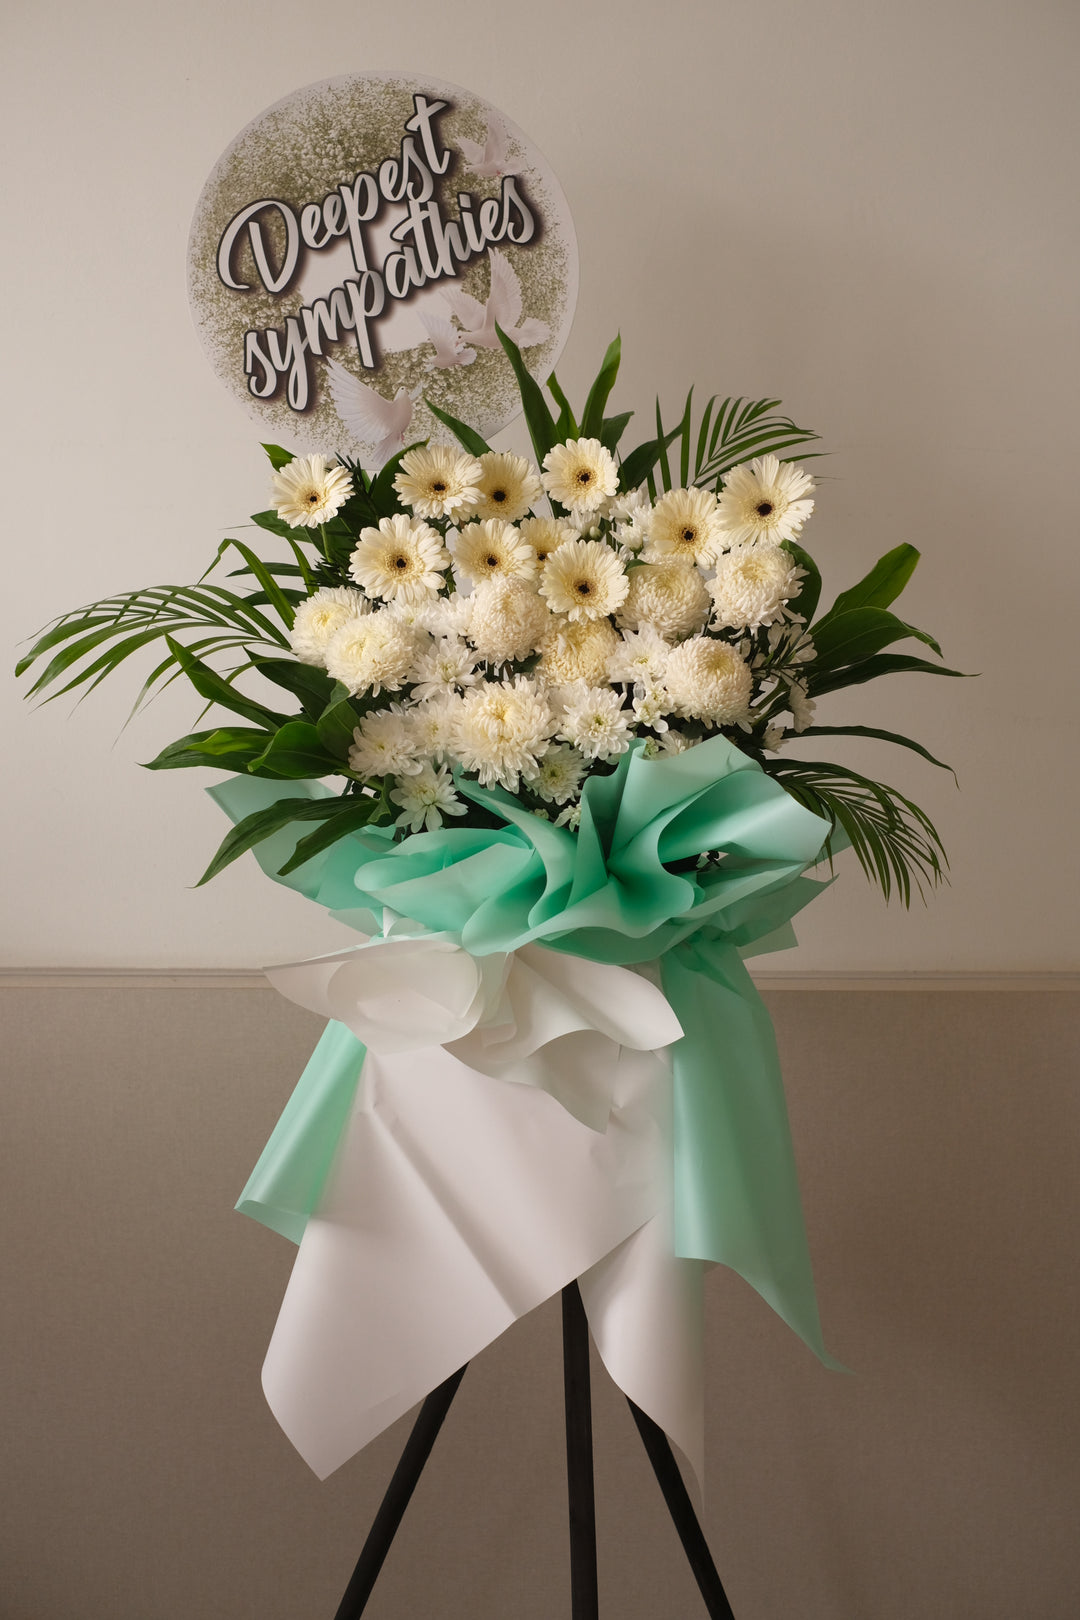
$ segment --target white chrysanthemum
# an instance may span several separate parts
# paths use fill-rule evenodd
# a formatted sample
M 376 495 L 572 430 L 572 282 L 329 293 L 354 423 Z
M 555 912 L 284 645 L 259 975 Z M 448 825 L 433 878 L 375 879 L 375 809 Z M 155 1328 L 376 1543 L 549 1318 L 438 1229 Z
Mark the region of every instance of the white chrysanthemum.
M 717 724 L 736 724 L 746 721 L 752 690 L 752 673 L 749 665 L 731 644 L 709 637 L 697 636 L 675 647 L 670 656 L 664 682 L 673 704 L 682 715 Z
M 660 686 L 645 685 L 637 688 L 633 697 L 632 702 L 636 723 L 661 733 L 668 729 L 667 715 L 672 711 L 672 700 L 666 689 Z
M 542 646 L 542 656 L 536 672 L 552 685 L 566 685 L 581 680 L 595 685 L 606 681 L 609 662 L 618 644 L 616 632 L 607 619 L 574 621 L 556 620 L 551 624 Z
M 450 560 L 437 531 L 421 520 L 411 519 L 402 513 L 381 519 L 378 528 L 364 528 L 349 563 L 350 574 L 371 595 L 387 601 L 397 599 L 413 603 L 438 591 L 444 583 L 442 571 L 448 567 Z
M 482 471 L 478 486 L 478 498 L 475 515 L 482 519 L 497 519 L 512 523 L 524 517 L 541 494 L 541 484 L 535 469 L 525 458 L 509 452 L 486 452 L 479 459 Z
M 394 480 L 394 487 L 401 501 L 423 519 L 470 515 L 478 500 L 482 468 L 477 458 L 444 445 L 411 449 L 402 458 L 399 471 Z
M 781 464 L 776 456 L 770 454 L 734 468 L 726 476 L 718 504 L 719 521 L 728 545 L 751 543 L 764 539 L 778 542 L 795 539 L 813 510 L 814 502 L 804 498 L 814 487 L 812 478 L 802 468 L 789 464 Z
M 466 770 L 476 773 L 484 786 L 496 783 L 516 793 L 521 775 L 535 771 L 538 761 L 548 749 L 555 722 L 550 706 L 534 682 L 520 675 L 512 681 L 485 684 L 466 692 L 454 714 L 453 751 Z
M 622 705 L 621 696 L 609 687 L 590 687 L 582 685 L 566 703 L 560 722 L 559 736 L 576 747 L 589 759 L 607 759 L 626 752 L 631 739 L 631 715 Z
M 452 592 L 449 596 L 426 600 L 421 605 L 422 622 L 432 635 L 445 637 L 464 636 L 467 632 L 472 610 L 471 598 L 464 593 Z
M 803 573 L 780 545 L 763 542 L 754 546 L 736 546 L 717 561 L 715 577 L 707 585 L 714 602 L 716 624 L 721 627 L 753 630 L 770 625 L 782 619 L 789 600 L 798 593 Z
M 669 637 L 690 635 L 702 629 L 710 616 L 711 601 L 703 579 L 695 567 L 679 559 L 635 566 L 629 573 L 629 591 L 618 617 L 619 625 L 635 630 L 651 624 L 661 635 Z
M 566 806 L 556 818 L 555 825 L 566 828 L 572 832 L 577 831 L 579 826 L 582 812 L 581 803 L 577 802 Z
M 766 727 L 762 740 L 763 749 L 774 752 L 779 750 L 782 744 L 786 728 L 782 723 L 773 722 Z
M 816 710 L 816 703 L 808 696 L 806 687 L 800 681 L 788 680 L 788 706 L 793 718 L 793 729 L 796 734 L 801 734 L 812 724 Z
M 648 542 L 643 554 L 648 561 L 662 560 L 666 557 L 677 557 L 705 567 L 714 564 L 724 543 L 716 495 L 707 490 L 698 488 L 683 488 L 669 491 L 660 497 L 655 504 L 648 522 Z
M 422 761 L 417 757 L 414 735 L 405 710 L 397 703 L 376 711 L 365 716 L 353 733 L 354 740 L 348 755 L 349 768 L 363 777 L 406 776 L 420 772 Z
M 538 764 L 534 773 L 526 773 L 524 780 L 531 790 L 544 800 L 562 805 L 577 795 L 588 766 L 584 758 L 575 748 L 565 744 L 557 744 L 550 747 Z
M 537 564 L 535 552 L 511 524 L 497 519 L 468 524 L 453 540 L 454 571 L 475 586 L 494 578 L 528 580 L 535 578 Z
M 636 683 L 646 685 L 656 682 L 663 676 L 671 650 L 670 645 L 651 624 L 646 623 L 639 631 L 623 632 L 608 664 L 608 679 L 612 682 Z
M 566 541 L 550 555 L 543 568 L 539 588 L 553 611 L 564 615 L 571 621 L 599 619 L 615 612 L 625 600 L 629 584 L 624 568 L 616 555 L 605 542 L 580 540 Z
M 542 645 L 551 622 L 551 615 L 543 599 L 529 584 L 512 580 L 496 579 L 477 587 L 471 598 L 472 606 L 468 634 L 480 658 L 495 663 L 528 657 Z
M 405 827 L 411 832 L 434 831 L 442 826 L 444 815 L 459 817 L 466 814 L 467 807 L 457 796 L 447 767 L 443 766 L 437 771 L 429 764 L 425 764 L 418 772 L 399 784 L 390 794 L 391 800 L 402 806 L 402 811 L 396 820 L 396 825 Z
M 618 486 L 618 469 L 614 458 L 597 438 L 584 438 L 565 442 L 552 448 L 544 458 L 543 486 L 552 499 L 580 514 L 596 513 L 616 494 Z
M 568 541 L 581 539 L 579 530 L 565 519 L 549 517 L 525 518 L 518 526 L 519 535 L 532 546 L 539 564 L 545 562 L 552 552 Z
M 377 695 L 382 689 L 397 689 L 405 682 L 417 656 L 420 638 L 417 632 L 401 622 L 385 609 L 351 618 L 333 636 L 326 650 L 326 669 L 333 678 L 345 684 L 352 695 L 370 691 Z
M 680 754 L 697 745 L 697 742 L 704 739 L 694 739 L 681 732 L 670 727 L 659 739 L 660 754 L 671 756 Z
M 321 667 L 325 665 L 326 648 L 337 630 L 352 617 L 371 612 L 371 602 L 359 591 L 344 587 L 323 587 L 296 607 L 293 627 L 289 632 L 289 642 L 294 655 L 302 662 Z
M 272 475 L 272 501 L 279 517 L 291 527 L 303 526 L 314 527 L 331 519 L 347 501 L 352 491 L 351 474 L 346 467 L 331 464 L 325 456 L 317 454 L 294 459 Z
M 457 688 L 475 685 L 481 678 L 476 668 L 477 659 L 471 650 L 461 639 L 445 637 L 430 643 L 422 650 L 410 674 L 414 698 L 420 701 L 446 696 Z
M 422 760 L 438 762 L 452 752 L 453 720 L 461 702 L 460 694 L 448 692 L 415 704 L 406 709 L 406 717 L 413 740 L 415 755 Z

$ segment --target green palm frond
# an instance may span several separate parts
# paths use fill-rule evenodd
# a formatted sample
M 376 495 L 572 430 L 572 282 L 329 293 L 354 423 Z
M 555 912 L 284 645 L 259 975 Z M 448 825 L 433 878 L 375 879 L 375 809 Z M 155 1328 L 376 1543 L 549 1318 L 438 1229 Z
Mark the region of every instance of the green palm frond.
M 925 902 L 927 887 L 933 889 L 946 880 L 948 862 L 939 835 L 926 813 L 895 789 L 872 781 L 845 767 L 822 762 L 791 760 L 766 760 L 765 769 L 800 803 L 829 822 L 833 830 L 824 850 L 830 862 L 835 852 L 849 843 L 868 878 L 879 886 L 887 901 L 895 890 L 904 905 L 910 907 L 913 885 Z
M 725 473 L 749 459 L 770 453 L 778 455 L 819 439 L 818 433 L 798 427 L 793 420 L 776 412 L 780 399 L 709 398 L 695 433 L 693 421 L 693 388 L 687 396 L 681 421 L 674 430 L 665 427 L 658 400 L 656 418 L 659 476 L 665 490 L 692 484 L 717 490 Z M 821 452 L 803 453 L 803 459 L 813 459 Z M 670 460 L 664 441 L 671 443 L 673 453 Z

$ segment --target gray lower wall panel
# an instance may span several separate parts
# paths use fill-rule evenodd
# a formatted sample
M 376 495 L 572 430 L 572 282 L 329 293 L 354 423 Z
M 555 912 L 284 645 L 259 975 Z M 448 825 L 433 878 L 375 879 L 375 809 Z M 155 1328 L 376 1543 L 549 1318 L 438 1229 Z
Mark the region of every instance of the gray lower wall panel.
M 1079 1609 L 1080 1189 L 1075 1051 L 1080 997 L 1069 994 L 772 993 L 827 1338 L 853 1375 L 827 1374 L 739 1280 L 718 1269 L 709 1278 L 707 1529 L 739 1620 L 1074 1620 Z M 6 1311 L 0 1581 L 1 1620 L 330 1620 L 408 1427 L 402 1422 L 324 1484 L 314 1479 L 277 1429 L 260 1396 L 259 1367 L 289 1270 L 292 1248 L 230 1208 L 320 1030 L 319 1022 L 265 990 L 5 989 L 2 1292 Z M 372 1603 L 370 1620 L 548 1620 L 569 1614 L 557 1305 L 549 1303 L 491 1347 L 470 1369 Z M 624 1405 L 598 1368 L 594 1395 L 603 1616 L 621 1620 L 680 1620 L 702 1612 Z

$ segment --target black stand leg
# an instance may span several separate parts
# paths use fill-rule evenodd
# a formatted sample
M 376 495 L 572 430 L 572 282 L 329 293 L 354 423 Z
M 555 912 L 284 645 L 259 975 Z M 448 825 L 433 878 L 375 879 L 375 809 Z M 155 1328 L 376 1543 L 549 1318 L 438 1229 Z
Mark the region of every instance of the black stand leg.
M 571 1567 L 572 1620 L 599 1620 L 592 1439 L 588 1322 L 576 1281 L 562 1291 L 563 1345 Z
M 362 1614 L 447 1412 L 466 1370 L 462 1367 L 426 1397 L 373 1524 L 336 1614 L 335 1620 L 357 1620 Z
M 734 1616 L 665 1432 L 633 1402 L 629 1402 L 633 1416 L 711 1620 L 734 1620 Z

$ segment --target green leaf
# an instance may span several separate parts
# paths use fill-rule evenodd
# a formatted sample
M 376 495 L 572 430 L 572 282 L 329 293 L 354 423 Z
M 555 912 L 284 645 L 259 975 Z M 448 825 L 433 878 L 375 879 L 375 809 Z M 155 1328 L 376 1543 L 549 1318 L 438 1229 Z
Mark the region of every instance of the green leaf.
M 806 677 L 809 696 L 816 698 L 841 689 L 894 673 L 914 672 L 925 673 L 953 678 L 971 678 L 970 674 L 907 655 L 881 654 L 832 672 L 817 673 L 815 664 L 806 665 Z
M 316 721 L 316 729 L 321 743 L 329 753 L 342 760 L 347 758 L 354 739 L 354 733 L 360 717 L 350 700 L 347 688 L 340 682 L 334 685 L 330 700 Z
M 341 772 L 341 762 L 324 747 L 316 726 L 309 721 L 289 720 L 281 726 L 261 753 L 252 762 L 251 768 L 270 772 L 277 776 L 293 779 L 316 779 Z
M 556 375 L 553 371 L 547 381 L 547 386 L 560 407 L 560 413 L 555 429 L 558 441 L 563 441 L 580 436 L 580 431 L 570 403 L 558 382 Z
M 314 720 L 323 712 L 337 683 L 321 668 L 294 660 L 253 657 L 251 663 L 264 677 L 297 697 L 303 710 Z
M 326 820 L 322 826 L 298 841 L 294 853 L 279 870 L 279 877 L 287 875 L 349 834 L 367 825 L 385 809 L 383 796 L 362 797 L 356 796 L 348 799 L 342 809 Z
M 652 472 L 665 449 L 678 437 L 680 429 L 677 427 L 664 436 L 652 439 L 636 447 L 620 464 L 620 486 L 626 494 L 639 487 Z
M 587 398 L 581 425 L 581 437 L 599 437 L 604 418 L 604 410 L 617 378 L 621 359 L 621 338 L 618 334 L 606 350 L 600 369 Z
M 276 511 L 268 510 L 251 515 L 251 522 L 267 531 L 284 538 L 288 538 L 295 533 L 286 522 L 279 517 Z
M 818 621 L 810 630 L 816 652 L 812 668 L 819 671 L 829 671 L 858 662 L 875 654 L 893 642 L 911 637 L 927 642 L 931 639 L 883 608 L 862 607 L 848 610 Z
M 412 450 L 424 447 L 428 441 L 422 440 L 404 447 L 385 463 L 372 483 L 370 490 L 370 499 L 379 519 L 392 516 L 405 511 L 394 487 L 394 480 L 400 470 L 402 458 Z
M 431 413 L 451 431 L 465 450 L 476 457 L 490 453 L 490 446 L 475 430 L 435 404 L 425 396 L 425 402 Z
M 276 472 L 294 459 L 294 454 L 285 450 L 281 447 L 274 444 L 263 443 L 262 447 L 267 454 L 272 466 Z
M 288 717 L 272 711 L 242 695 L 221 675 L 170 636 L 166 636 L 166 642 L 172 655 L 199 695 L 211 702 L 242 715 L 264 729 L 273 730 L 284 725 Z
M 246 773 L 250 764 L 266 747 L 266 732 L 260 729 L 236 727 L 192 733 L 168 745 L 151 762 L 145 762 L 144 768 L 155 770 L 196 767 L 210 767 Z
M 341 800 L 335 797 L 313 800 L 305 796 L 280 800 L 271 806 L 256 812 L 236 824 L 226 835 L 206 870 L 196 886 L 202 886 L 241 855 L 293 821 L 324 820 L 338 812 Z
M 288 630 L 294 623 L 294 607 L 277 582 L 272 573 L 254 551 L 243 542 L 230 538 L 221 542 L 215 560 L 206 571 L 207 575 L 229 547 L 236 549 L 244 559 L 252 574 L 262 587 L 263 592 Z
M 630 411 L 609 418 L 605 418 L 602 424 L 599 437 L 601 443 L 609 452 L 614 453 L 625 429 L 635 413 Z
M 806 577 L 802 582 L 799 596 L 793 599 L 793 605 L 808 624 L 812 621 L 819 601 L 822 587 L 821 575 L 812 557 L 800 546 L 792 541 L 784 541 L 781 546 L 792 558 L 795 563 L 804 570 Z
M 866 576 L 849 589 L 839 594 L 832 606 L 823 617 L 823 622 L 849 610 L 861 607 L 887 608 L 903 590 L 911 577 L 920 558 L 918 550 L 909 544 L 903 543 L 881 557 Z
M 539 386 L 528 370 L 518 347 L 496 323 L 496 332 L 514 371 L 537 462 L 542 465 L 545 457 L 558 440 L 555 421 Z
M 808 736 L 833 735 L 850 735 L 878 739 L 913 750 L 934 765 L 950 772 L 955 777 L 955 770 L 949 765 L 939 760 L 920 744 L 902 735 L 885 730 L 857 725 L 845 726 L 812 725 L 796 735 L 800 738 Z

